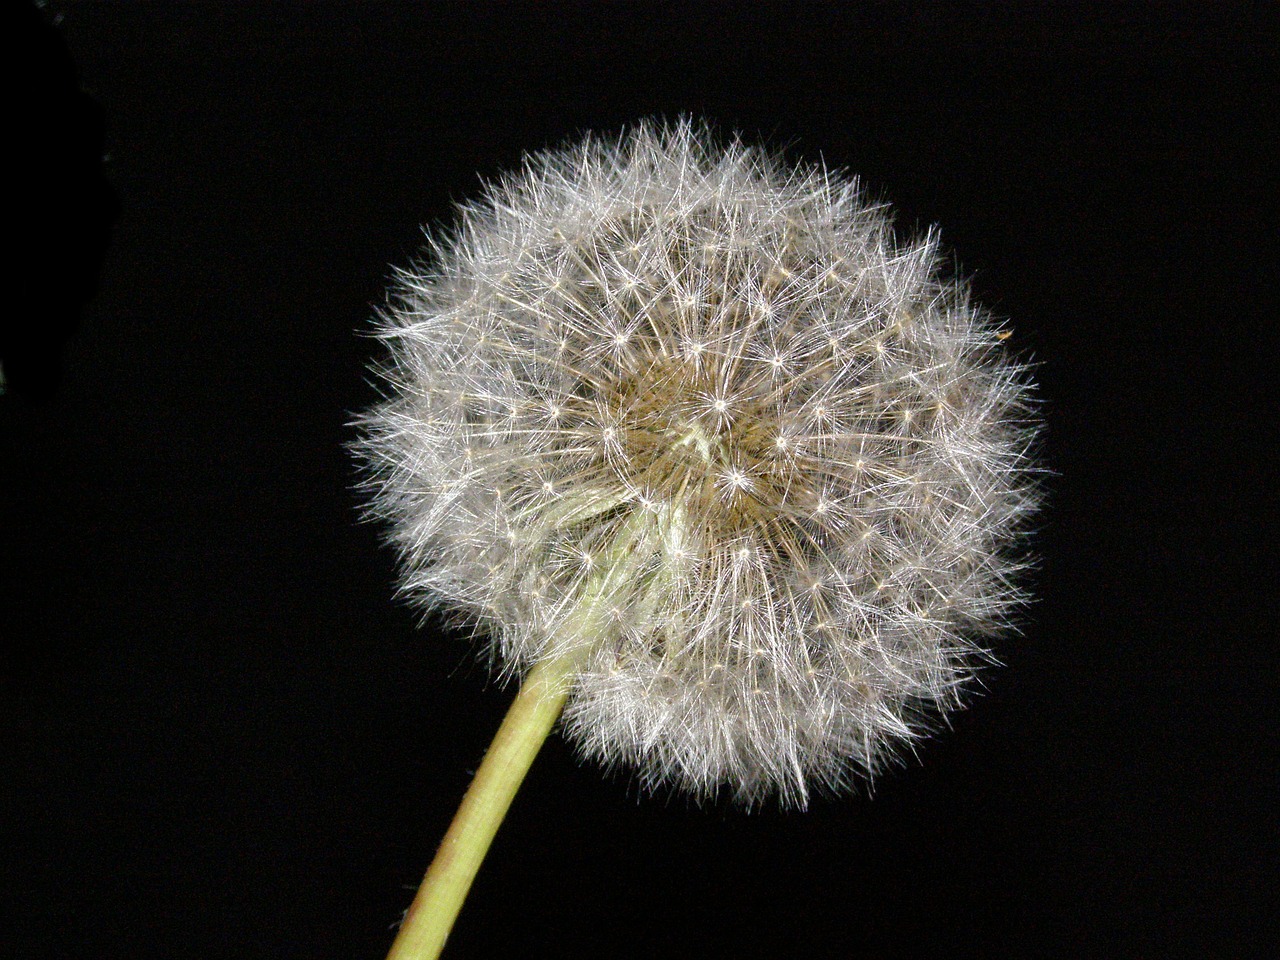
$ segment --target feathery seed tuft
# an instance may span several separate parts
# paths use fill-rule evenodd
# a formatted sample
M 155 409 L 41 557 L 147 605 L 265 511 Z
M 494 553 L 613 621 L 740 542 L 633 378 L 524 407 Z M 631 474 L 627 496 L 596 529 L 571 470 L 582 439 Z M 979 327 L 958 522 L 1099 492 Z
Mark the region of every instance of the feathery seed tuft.
M 1036 503 L 1026 454 L 1034 433 L 1024 370 L 1005 356 L 1000 328 L 970 302 L 966 285 L 940 276 L 937 237 L 896 243 L 886 209 L 867 203 L 856 182 L 821 169 L 799 168 L 737 142 L 719 148 L 705 129 L 686 121 L 668 128 L 644 123 L 620 137 L 542 153 L 462 210 L 455 233 L 433 244 L 428 263 L 402 272 L 379 329 L 390 350 L 387 399 L 360 420 L 373 512 L 388 521 L 403 559 L 404 590 L 424 605 L 461 610 L 486 630 L 492 660 L 509 676 L 547 658 L 575 657 L 580 668 L 565 711 L 565 732 L 584 754 L 637 772 L 646 786 L 671 785 L 705 798 L 724 788 L 749 805 L 771 796 L 802 807 L 812 789 L 840 790 L 858 770 L 869 775 L 934 717 L 956 707 L 990 636 L 1023 598 L 1013 579 L 1022 563 L 1010 548 Z

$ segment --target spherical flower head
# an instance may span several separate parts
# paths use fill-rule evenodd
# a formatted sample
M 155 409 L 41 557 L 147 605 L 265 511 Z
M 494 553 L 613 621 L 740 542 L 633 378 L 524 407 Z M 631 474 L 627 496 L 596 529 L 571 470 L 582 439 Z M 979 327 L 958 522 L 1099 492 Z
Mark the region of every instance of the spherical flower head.
M 1012 579 L 1023 561 L 1011 548 L 1035 502 L 1025 454 L 1033 436 L 1024 370 L 1004 356 L 1001 329 L 971 303 L 965 284 L 943 277 L 935 235 L 899 243 L 884 207 L 868 203 L 855 181 L 819 168 L 799 168 L 736 141 L 721 147 L 705 128 L 684 121 L 673 126 L 639 125 L 615 140 L 596 139 L 531 157 L 521 172 L 490 186 L 422 265 L 402 272 L 379 331 L 390 347 L 387 399 L 360 421 L 373 511 L 388 520 L 403 561 L 403 590 L 426 605 L 461 611 L 485 633 L 492 661 L 509 676 L 552 658 L 574 657 L 576 678 L 565 709 L 565 733 L 583 753 L 636 772 L 646 786 L 673 786 L 703 798 L 725 790 L 749 805 L 770 797 L 802 806 L 812 789 L 839 790 L 880 765 L 953 706 L 985 655 L 981 644 L 1023 598 Z

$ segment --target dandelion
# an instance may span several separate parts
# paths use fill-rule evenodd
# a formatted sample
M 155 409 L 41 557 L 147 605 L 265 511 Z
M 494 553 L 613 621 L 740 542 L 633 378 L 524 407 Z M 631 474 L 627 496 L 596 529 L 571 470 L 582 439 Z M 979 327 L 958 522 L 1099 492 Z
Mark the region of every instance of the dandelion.
M 896 239 L 885 207 L 869 203 L 855 180 L 818 168 L 800 168 L 736 141 L 720 147 L 706 129 L 687 121 L 668 127 L 642 123 L 622 136 L 540 154 L 462 211 L 454 234 L 433 244 L 426 263 L 401 273 L 379 331 L 389 346 L 387 399 L 360 421 L 373 512 L 388 522 L 403 561 L 403 590 L 421 603 L 458 612 L 476 626 L 500 675 L 523 678 L 522 692 L 489 757 L 510 767 L 492 829 L 542 740 L 563 711 L 562 731 L 584 755 L 635 774 L 643 786 L 803 807 L 813 791 L 838 792 L 877 769 L 954 706 L 986 654 L 982 645 L 1021 600 L 1013 542 L 1035 504 L 1026 455 L 1033 432 L 1025 371 L 1003 353 L 1004 330 L 971 303 L 966 285 L 942 275 L 936 234 L 906 244 Z

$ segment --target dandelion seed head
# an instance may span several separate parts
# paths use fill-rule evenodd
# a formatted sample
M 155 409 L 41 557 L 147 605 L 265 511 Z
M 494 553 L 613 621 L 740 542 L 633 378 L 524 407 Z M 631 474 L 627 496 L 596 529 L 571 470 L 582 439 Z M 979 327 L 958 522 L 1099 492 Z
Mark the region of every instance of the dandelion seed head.
M 965 283 L 943 277 L 936 236 L 900 243 L 884 207 L 869 203 L 854 180 L 817 168 L 799 168 L 737 141 L 721 146 L 702 126 L 641 124 L 620 137 L 541 153 L 462 210 L 452 237 L 435 243 L 428 262 L 403 272 L 380 324 L 387 398 L 359 421 L 372 511 L 387 521 L 403 560 L 403 590 L 425 605 L 459 610 L 483 627 L 492 664 L 513 677 L 548 657 L 574 656 L 581 665 L 565 709 L 564 731 L 583 753 L 636 773 L 643 785 L 803 806 L 812 790 L 838 791 L 876 770 L 959 701 L 992 636 L 1022 600 L 1016 538 L 1036 504 L 1027 451 L 1034 435 L 1026 373 L 1004 353 L 1003 332 L 971 303 Z

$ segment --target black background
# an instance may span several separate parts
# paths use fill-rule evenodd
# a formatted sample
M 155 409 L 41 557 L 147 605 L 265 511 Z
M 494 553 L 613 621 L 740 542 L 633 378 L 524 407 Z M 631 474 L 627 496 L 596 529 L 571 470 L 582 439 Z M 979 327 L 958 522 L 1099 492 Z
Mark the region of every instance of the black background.
M 1001 641 L 985 695 L 870 793 L 815 803 L 807 813 L 752 813 L 641 796 L 549 741 L 500 833 L 450 942 L 447 957 L 788 957 L 1265 956 L 1264 924 L 1277 905 L 1277 602 L 1271 555 L 1275 290 L 1276 6 L 1213 4 L 485 5 L 58 2 L 46 11 L 105 123 L 106 181 L 37 162 L 7 185 L 22 254 L 7 313 L 11 391 L 0 399 L 0 582 L 3 902 L 6 957 L 380 957 L 511 694 L 490 683 L 462 640 L 393 600 L 394 558 L 357 519 L 346 420 L 375 396 L 363 370 L 376 345 L 360 336 L 389 272 L 418 250 L 421 223 L 448 223 L 451 205 L 530 150 L 647 116 L 689 113 L 860 174 L 911 231 L 936 223 L 981 300 L 1014 323 L 1013 348 L 1039 363 L 1050 496 L 1036 543 L 1042 560 L 1022 635 Z M 60 69 L 55 34 L 18 15 L 11 99 L 30 107 L 11 151 L 40 158 L 50 129 L 94 150 L 93 106 L 53 91 L 41 70 Z M 93 294 L 95 237 L 112 236 Z

